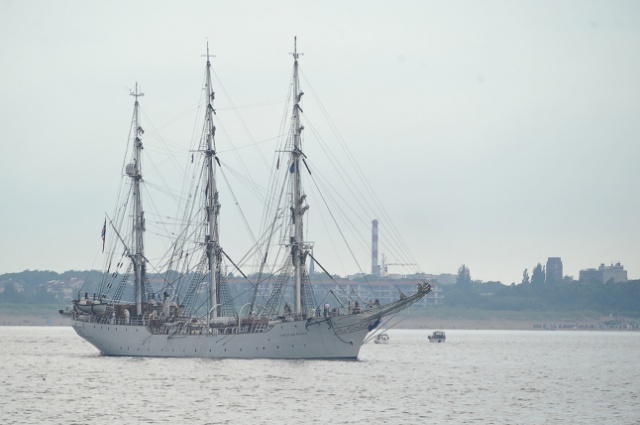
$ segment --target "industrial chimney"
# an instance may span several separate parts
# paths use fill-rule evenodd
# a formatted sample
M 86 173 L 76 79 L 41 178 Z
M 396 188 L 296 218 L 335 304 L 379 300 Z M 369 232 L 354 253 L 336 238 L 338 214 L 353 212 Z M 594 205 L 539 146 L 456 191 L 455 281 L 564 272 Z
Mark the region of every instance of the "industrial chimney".
M 372 263 L 371 274 L 375 276 L 380 276 L 380 266 L 378 263 L 378 220 L 374 219 L 372 222 Z

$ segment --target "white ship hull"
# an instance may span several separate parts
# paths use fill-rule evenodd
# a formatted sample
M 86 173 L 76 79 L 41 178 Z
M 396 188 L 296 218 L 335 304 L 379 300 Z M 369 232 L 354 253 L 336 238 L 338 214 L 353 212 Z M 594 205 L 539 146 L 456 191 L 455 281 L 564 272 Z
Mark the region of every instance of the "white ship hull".
M 333 279 L 312 255 L 313 243 L 305 240 L 304 215 L 309 207 L 302 183 L 305 178 L 304 170 L 311 172 L 302 148 L 301 91 L 298 85 L 298 55 L 295 44 L 290 136 L 282 138 L 275 170 L 279 177 L 274 176 L 274 197 L 265 204 L 264 218 L 271 216 L 263 234 L 247 252 L 258 261 L 245 257 L 247 268 L 251 264 L 259 266 L 249 278 L 224 251 L 219 239 L 220 209 L 217 170 L 221 163 L 216 151 L 213 101 L 216 97 L 211 84 L 211 65 L 207 48 L 205 115 L 202 135 L 191 159 L 194 164 L 194 153 L 199 151 L 199 160 L 190 168 L 193 174 L 188 180 L 184 220 L 178 219 L 179 228 L 165 258 L 160 262 L 177 268 L 156 274 L 160 285 L 155 292 L 147 270 L 152 268 L 145 253 L 144 233 L 146 228 L 142 200 L 142 136 L 144 132 L 138 120 L 140 94 L 136 84 L 134 110 L 130 131 L 131 158 L 122 171 L 128 185 L 122 185 L 114 219 L 108 220 L 118 238 L 112 238 L 106 252 L 104 272 L 99 282 L 92 282 L 93 288 L 84 290 L 84 298 L 75 300 L 71 325 L 79 335 L 97 348 L 103 355 L 116 356 L 295 359 L 356 359 L 368 333 L 378 325 L 382 317 L 396 313 L 426 295 L 431 289 L 427 282 L 418 283 L 418 292 L 410 296 L 400 293 L 400 299 L 384 305 L 377 300 L 360 309 L 357 293 L 330 290 L 339 305 L 330 310 L 328 302 L 317 303 L 307 266 L 317 264 Z M 238 310 L 226 277 L 237 270 L 253 288 L 253 296 L 248 292 L 243 306 Z M 103 253 L 107 236 L 107 218 L 102 229 Z M 289 165 L 279 169 L 280 156 Z M 251 307 L 243 317 L 244 306 Z M 326 310 L 320 318 L 322 304 Z M 126 290 L 131 282 L 133 291 Z
M 264 332 L 220 334 L 153 334 L 148 326 L 136 325 L 106 324 L 74 320 L 71 325 L 78 334 L 98 349 L 103 355 L 120 356 L 175 357 L 266 359 L 323 359 L 356 360 L 361 347 L 370 327 L 375 327 L 377 316 L 366 319 L 354 315 L 296 321 L 278 323 Z

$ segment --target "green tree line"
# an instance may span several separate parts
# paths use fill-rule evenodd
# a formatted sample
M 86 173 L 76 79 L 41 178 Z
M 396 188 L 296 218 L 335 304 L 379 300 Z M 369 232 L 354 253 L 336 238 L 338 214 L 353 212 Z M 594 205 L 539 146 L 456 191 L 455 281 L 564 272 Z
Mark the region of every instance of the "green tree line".
M 534 268 L 532 279 L 525 280 L 526 270 L 523 274 L 523 282 L 519 284 L 505 285 L 500 282 L 488 282 L 472 281 L 469 269 L 462 265 L 455 285 L 441 285 L 440 288 L 445 296 L 444 303 L 450 307 L 510 311 L 593 311 L 605 314 L 640 316 L 640 280 L 614 283 L 581 282 L 565 277 L 562 281 L 550 283 L 545 281 L 538 267 Z M 71 271 L 61 273 L 50 271 L 28 271 L 0 275 L 0 303 L 18 304 L 22 303 L 47 304 L 64 302 L 62 295 L 58 292 L 52 292 L 49 281 L 60 281 L 69 282 L 73 277 L 79 281 L 100 281 L 101 271 Z
M 21 304 L 21 303 L 44 304 L 49 304 L 63 301 L 63 296 L 52 287 L 49 282 L 56 281 L 68 282 L 72 279 L 76 279 L 80 282 L 87 280 L 90 281 L 99 281 L 100 277 L 102 273 L 98 271 L 80 271 L 72 270 L 61 273 L 53 272 L 55 271 L 26 270 L 26 271 L 15 273 L 9 273 L 0 275 L 0 303 Z
M 534 269 L 530 280 L 526 269 L 524 272 L 522 284 L 505 285 L 500 282 L 471 281 L 469 269 L 463 264 L 459 269 L 456 284 L 442 287 L 446 304 L 453 307 L 510 311 L 540 311 L 544 312 L 563 311 L 592 311 L 605 314 L 640 316 L 640 280 L 633 280 L 625 282 L 610 282 L 577 281 L 567 276 L 556 282 L 545 281 L 544 267 L 538 264 Z

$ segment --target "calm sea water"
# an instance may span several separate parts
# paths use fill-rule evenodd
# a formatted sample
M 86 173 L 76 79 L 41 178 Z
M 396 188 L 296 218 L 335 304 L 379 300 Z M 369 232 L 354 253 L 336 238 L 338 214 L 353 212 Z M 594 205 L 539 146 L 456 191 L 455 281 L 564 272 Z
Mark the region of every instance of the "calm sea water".
M 112 358 L 99 356 L 95 349 L 76 335 L 70 327 L 0 327 L 0 424 L 364 424 L 640 424 L 640 334 L 627 332 L 527 331 L 447 331 L 447 343 L 429 345 L 425 330 L 390 330 L 390 345 L 365 344 L 357 362 L 319 361 L 221 360 L 136 358 Z

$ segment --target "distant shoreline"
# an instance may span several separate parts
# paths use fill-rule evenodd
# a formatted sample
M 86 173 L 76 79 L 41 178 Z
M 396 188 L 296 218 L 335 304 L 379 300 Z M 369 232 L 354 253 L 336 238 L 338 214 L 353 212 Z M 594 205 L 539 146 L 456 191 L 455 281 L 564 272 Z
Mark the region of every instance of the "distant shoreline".
M 621 326 L 607 326 L 601 323 L 593 322 L 566 322 L 501 319 L 474 320 L 457 318 L 437 319 L 411 319 L 398 324 L 395 328 L 403 329 L 460 330 L 569 330 L 588 331 L 638 330 L 627 325 Z
M 582 320 L 578 321 L 562 320 L 556 320 L 509 319 L 501 318 L 482 319 L 430 317 L 409 317 L 392 320 L 382 325 L 390 328 L 403 329 L 448 330 L 567 330 L 590 331 L 604 330 L 619 331 L 625 330 L 638 331 L 638 327 L 633 327 L 628 324 L 614 325 L 605 325 L 604 320 Z M 44 317 L 40 315 L 31 315 L 27 314 L 13 315 L 1 314 L 0 319 L 0 326 L 70 326 L 70 319 L 59 315 Z
M 510 311 L 454 308 L 447 306 L 430 306 L 426 308 L 411 308 L 392 317 L 383 319 L 382 327 L 407 329 L 446 330 L 462 329 L 469 330 L 533 330 L 556 329 L 597 330 L 615 330 L 638 329 L 640 322 L 639 317 L 626 317 L 607 315 L 591 311 Z M 65 306 L 55 304 L 0 304 L 0 326 L 70 326 L 70 318 L 62 316 L 57 312 Z

